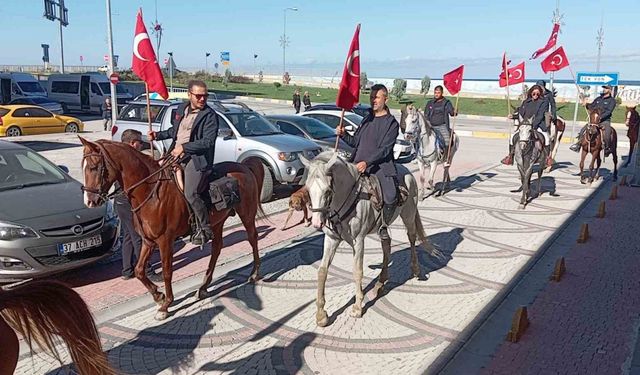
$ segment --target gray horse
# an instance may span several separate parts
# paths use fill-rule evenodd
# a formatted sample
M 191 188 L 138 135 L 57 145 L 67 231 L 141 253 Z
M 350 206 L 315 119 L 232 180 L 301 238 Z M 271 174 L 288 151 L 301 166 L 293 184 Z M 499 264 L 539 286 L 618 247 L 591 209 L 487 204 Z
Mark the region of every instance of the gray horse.
M 514 158 L 520 174 L 522 195 L 519 208 L 523 209 L 527 206 L 533 168 L 536 163 L 539 163 L 538 176 L 538 187 L 537 191 L 539 196 L 541 189 L 541 179 L 547 157 L 547 153 L 544 146 L 544 137 L 534 130 L 531 124 L 533 118 L 526 120 L 519 116 L 520 123 L 517 135 L 518 139 L 515 145 Z
M 362 287 L 364 247 L 366 235 L 377 232 L 381 224 L 381 216 L 367 196 L 368 192 L 366 178 L 358 172 L 354 165 L 343 160 L 335 153 L 328 151 L 322 153 L 312 160 L 301 159 L 308 169 L 306 184 L 311 200 L 312 222 L 315 228 L 323 230 L 325 234 L 323 256 L 318 273 L 317 309 L 316 318 L 317 325 L 323 327 L 329 323 L 325 305 L 325 286 L 328 270 L 340 243 L 345 240 L 354 250 L 354 260 L 353 273 L 355 284 L 355 301 L 350 315 L 358 318 L 362 316 L 362 304 L 364 296 Z M 405 166 L 398 165 L 398 179 L 403 182 L 409 193 L 406 202 L 396 210 L 394 219 L 400 216 L 407 230 L 411 251 L 411 265 L 413 277 L 417 277 L 420 273 L 415 243 L 417 236 L 429 254 L 440 258 L 439 251 L 434 248 L 426 237 L 418 211 L 417 185 L 415 179 Z M 382 241 L 383 260 L 382 269 L 375 287 L 379 296 L 388 278 L 388 269 L 390 254 L 390 240 Z
M 420 171 L 420 195 L 421 199 L 427 198 L 427 190 L 434 190 L 434 178 L 437 167 L 440 163 L 444 165 L 444 172 L 442 184 L 438 195 L 443 195 L 450 181 L 449 166 L 459 146 L 459 140 L 458 136 L 454 134 L 452 143 L 450 150 L 449 160 L 447 161 L 447 155 L 440 152 L 436 144 L 436 138 L 435 133 L 420 111 L 412 107 L 407 110 L 405 138 L 413 140 L 414 148 L 417 148 L 416 153 L 416 159 L 418 163 Z M 430 172 L 427 184 L 425 184 L 427 168 Z M 445 142 L 451 142 L 448 138 Z

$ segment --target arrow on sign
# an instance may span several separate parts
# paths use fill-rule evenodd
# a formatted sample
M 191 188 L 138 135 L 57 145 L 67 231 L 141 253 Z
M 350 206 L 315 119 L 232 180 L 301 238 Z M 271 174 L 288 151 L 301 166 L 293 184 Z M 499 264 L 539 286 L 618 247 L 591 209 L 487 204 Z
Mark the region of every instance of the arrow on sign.
M 614 78 L 607 75 L 603 75 L 605 76 L 582 76 L 581 79 L 582 82 L 597 83 L 608 83 L 614 80 Z

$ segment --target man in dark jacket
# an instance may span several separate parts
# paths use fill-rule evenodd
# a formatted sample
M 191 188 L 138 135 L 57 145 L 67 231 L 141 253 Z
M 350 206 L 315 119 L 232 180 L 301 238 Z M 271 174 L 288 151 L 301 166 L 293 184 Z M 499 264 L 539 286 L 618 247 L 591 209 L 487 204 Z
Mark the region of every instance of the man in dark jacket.
M 206 84 L 199 80 L 189 81 L 188 92 L 189 101 L 178 108 L 174 126 L 164 131 L 158 132 L 149 132 L 149 138 L 153 140 L 174 139 L 168 151 L 175 157 L 188 157 L 183 163 L 184 173 L 184 194 L 195 214 L 198 224 L 198 230 L 193 237 L 193 244 L 201 245 L 207 242 L 214 236 L 210 226 L 209 211 L 204 201 L 199 195 L 197 190 L 205 173 L 212 168 L 214 157 L 215 144 L 218 130 L 218 120 L 215 111 L 208 106 L 206 102 L 208 97 Z
M 434 98 L 428 102 L 426 104 L 424 112 L 427 120 L 436 134 L 442 147 L 443 153 L 448 158 L 448 151 L 451 134 L 450 123 L 449 117 L 457 115 L 451 102 L 443 96 L 443 87 L 439 85 L 434 88 Z M 445 167 L 449 166 L 447 160 Z
M 390 239 L 387 228 L 391 223 L 396 207 L 398 182 L 393 150 L 399 131 L 399 124 L 387 107 L 388 91 L 384 85 L 379 84 L 372 86 L 370 99 L 372 108 L 372 112 L 363 121 L 353 136 L 348 135 L 341 126 L 336 129 L 337 134 L 354 149 L 353 155 L 350 161 L 356 163 L 357 170 L 361 173 L 374 174 L 379 179 L 384 200 L 382 220 L 383 224 L 380 229 L 379 234 L 381 239 L 385 240 Z
M 587 104 L 583 98 L 583 105 L 586 105 L 587 110 L 593 110 L 599 108 L 601 111 L 599 118 L 599 127 L 605 129 L 605 135 L 603 140 L 605 151 L 605 156 L 608 156 L 611 152 L 609 147 L 611 134 L 611 117 L 615 108 L 616 104 L 615 98 L 612 95 L 612 86 L 610 85 L 603 86 L 603 93 L 590 104 Z M 586 129 L 586 124 L 580 131 L 577 138 L 577 142 L 570 147 L 571 150 L 576 152 L 580 151 L 580 145 L 583 134 Z
M 297 114 L 300 112 L 301 102 L 300 93 L 298 89 L 296 89 L 293 95 L 293 105 L 295 109 L 295 113 Z
M 305 107 L 305 111 L 308 111 L 311 107 L 311 102 L 310 97 L 308 91 L 305 91 L 304 95 L 303 96 L 303 103 Z
M 555 100 L 555 93 L 547 89 L 546 88 L 546 82 L 543 80 L 538 80 L 535 84 L 540 86 L 544 89 L 543 98 L 547 101 L 548 107 L 545 113 L 545 123 L 549 129 L 551 125 L 551 122 L 557 120 L 557 108 Z

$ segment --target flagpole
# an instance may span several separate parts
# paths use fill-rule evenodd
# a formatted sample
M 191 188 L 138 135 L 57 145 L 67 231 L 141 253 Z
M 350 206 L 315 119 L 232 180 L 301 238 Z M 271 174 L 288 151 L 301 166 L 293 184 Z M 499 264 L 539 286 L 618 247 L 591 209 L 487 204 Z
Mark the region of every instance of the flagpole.
M 146 81 L 145 80 L 146 101 L 146 105 L 148 121 L 149 131 L 153 131 L 152 126 L 151 116 L 150 103 L 150 98 L 149 87 Z M 150 146 L 151 154 L 154 160 L 155 160 L 154 147 L 153 140 L 150 140 Z
M 510 97 L 509 86 L 509 75 L 508 60 L 506 56 L 506 52 L 505 52 L 503 60 L 504 64 L 503 69 L 505 74 L 506 82 L 507 101 L 508 113 L 508 117 L 512 114 L 511 111 Z M 507 137 L 508 143 L 510 146 L 510 136 Z
M 339 123 L 338 128 L 343 130 L 344 131 L 343 125 L 343 121 L 345 112 L 345 109 L 342 109 Z M 340 136 L 336 134 L 336 139 L 334 148 L 334 152 L 337 152 L 339 143 Z
M 449 145 L 447 155 L 447 165 L 448 167 L 451 161 L 451 152 L 454 134 L 455 126 L 455 124 L 458 112 L 458 108 L 460 92 L 459 91 L 456 95 L 456 100 L 454 110 L 454 115 L 452 125 L 450 130 L 450 134 Z

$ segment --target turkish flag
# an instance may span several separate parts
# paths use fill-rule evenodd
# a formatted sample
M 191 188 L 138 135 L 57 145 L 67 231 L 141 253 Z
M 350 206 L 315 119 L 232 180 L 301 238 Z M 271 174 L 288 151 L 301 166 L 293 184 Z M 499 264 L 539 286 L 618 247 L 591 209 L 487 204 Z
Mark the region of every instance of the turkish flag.
M 355 104 L 359 102 L 360 78 L 360 62 L 359 39 L 360 24 L 358 24 L 355 31 L 349 50 L 336 100 L 336 105 L 341 108 L 347 110 L 351 110 Z
M 445 87 L 451 95 L 456 95 L 461 89 L 463 79 L 464 65 L 461 66 L 447 73 L 443 77 L 443 83 Z
M 168 99 L 168 93 L 161 70 L 159 66 L 142 17 L 142 10 L 140 9 L 137 14 L 137 18 L 133 46 L 132 71 L 138 76 L 147 84 L 150 92 L 156 92 L 165 99 Z
M 515 66 L 508 69 L 508 85 L 510 86 L 515 84 L 524 82 L 525 78 L 525 65 L 524 61 L 519 64 Z M 505 75 L 504 71 L 500 74 L 499 81 L 499 87 L 507 87 L 507 78 Z
M 544 53 L 552 48 L 556 46 L 560 25 L 557 23 L 555 23 L 550 37 L 549 38 L 547 44 L 533 53 L 530 59 L 535 59 Z
M 560 47 L 554 51 L 545 58 L 541 63 L 542 70 L 546 73 L 553 71 L 557 71 L 562 69 L 565 67 L 569 66 L 569 62 L 567 57 L 564 51 L 563 47 Z

